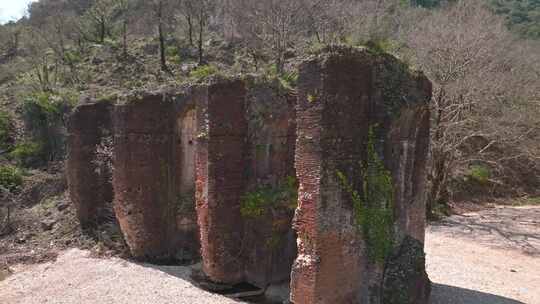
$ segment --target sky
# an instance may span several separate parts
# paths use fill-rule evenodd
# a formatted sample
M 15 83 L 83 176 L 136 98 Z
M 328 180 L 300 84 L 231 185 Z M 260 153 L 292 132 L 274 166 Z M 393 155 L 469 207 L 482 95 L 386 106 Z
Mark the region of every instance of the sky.
M 38 0 L 0 0 L 0 23 L 5 23 L 12 20 L 16 21 L 21 18 L 24 14 L 28 4 L 32 2 L 36 2 Z

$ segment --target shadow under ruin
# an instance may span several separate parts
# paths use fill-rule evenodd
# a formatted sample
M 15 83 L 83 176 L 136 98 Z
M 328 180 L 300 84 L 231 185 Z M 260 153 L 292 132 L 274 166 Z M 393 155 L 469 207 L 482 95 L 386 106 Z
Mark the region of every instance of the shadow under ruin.
M 70 194 L 82 226 L 99 225 L 102 210 L 112 207 L 132 256 L 140 260 L 155 262 L 177 258 L 202 261 L 201 277 L 211 286 L 238 286 L 248 284 L 263 289 L 284 283 L 290 287 L 290 302 L 298 304 L 325 303 L 362 303 L 375 304 L 428 303 L 430 286 L 425 269 L 424 243 L 426 163 L 429 141 L 429 103 L 432 85 L 422 73 L 413 71 L 394 57 L 367 49 L 331 46 L 304 60 L 299 66 L 297 89 L 293 92 L 281 91 L 274 82 L 261 78 L 237 78 L 213 77 L 205 83 L 128 97 L 123 101 L 98 101 L 77 106 L 69 121 L 68 181 Z

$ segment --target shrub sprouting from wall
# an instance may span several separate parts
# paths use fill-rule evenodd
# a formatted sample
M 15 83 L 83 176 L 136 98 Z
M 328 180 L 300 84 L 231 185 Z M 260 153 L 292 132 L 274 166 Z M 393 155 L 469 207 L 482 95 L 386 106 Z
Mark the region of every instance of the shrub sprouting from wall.
M 291 210 L 296 208 L 297 200 L 297 190 L 298 188 L 296 178 L 289 176 L 277 186 L 265 185 L 256 187 L 253 191 L 247 192 L 242 198 L 240 211 L 241 211 L 242 216 L 249 218 L 257 218 L 265 215 L 273 209 L 282 208 L 291 209 Z
M 355 189 L 353 185 L 345 175 L 345 174 L 339 171 L 337 173 L 338 178 L 343 187 L 351 196 L 354 208 L 355 220 L 367 244 L 368 256 L 371 260 L 383 264 L 393 247 L 393 225 L 394 221 L 393 210 L 393 186 L 391 174 L 385 167 L 382 161 L 379 157 L 375 149 L 374 134 L 373 128 L 370 128 L 367 150 L 367 160 L 362 165 L 362 190 Z

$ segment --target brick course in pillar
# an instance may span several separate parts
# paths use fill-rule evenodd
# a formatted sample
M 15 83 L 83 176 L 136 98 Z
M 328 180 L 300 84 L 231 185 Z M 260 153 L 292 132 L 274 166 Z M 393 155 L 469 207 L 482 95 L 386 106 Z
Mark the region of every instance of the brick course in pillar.
M 114 204 L 116 215 L 127 243 L 133 256 L 137 258 L 153 260 L 168 259 L 173 251 L 171 247 L 171 239 L 175 229 L 175 205 L 176 201 L 174 163 L 174 137 L 175 115 L 173 103 L 164 99 L 162 94 L 145 96 L 122 105 L 117 105 L 114 112 L 114 127 L 115 131 L 114 150 L 114 185 L 115 195 Z
M 97 161 L 97 150 L 104 137 L 111 136 L 111 112 L 112 106 L 109 102 L 98 103 L 79 105 L 73 112 L 68 122 L 68 147 L 67 168 L 66 172 L 67 176 L 70 197 L 75 206 L 78 218 L 83 226 L 93 226 L 99 221 L 100 211 L 112 202 L 113 196 L 110 167 L 100 166 Z
M 294 165 L 295 130 L 294 99 L 290 96 L 278 96 L 276 88 L 267 83 L 256 85 L 246 90 L 244 82 L 231 80 L 219 80 L 196 90 L 198 131 L 197 156 L 197 205 L 202 246 L 203 270 L 210 280 L 218 283 L 231 284 L 246 282 L 263 287 L 271 283 L 280 282 L 289 279 L 291 266 L 296 254 L 296 237 L 291 225 L 294 209 L 296 186 L 288 187 L 287 183 L 294 183 L 295 174 Z M 246 213 L 245 197 L 259 192 L 265 201 L 260 201 L 261 206 L 253 206 L 253 214 Z M 284 189 L 292 190 L 292 195 L 286 195 Z
M 263 288 L 269 284 L 289 280 L 291 267 L 296 255 L 296 235 L 292 227 L 292 220 L 297 199 L 296 195 L 297 189 L 295 178 L 294 161 L 294 154 L 296 135 L 296 122 L 295 111 L 296 97 L 291 95 L 280 95 L 279 90 L 268 83 L 261 83 L 249 87 L 246 113 L 248 117 L 248 143 L 247 152 L 248 158 L 246 163 L 247 185 L 246 194 L 262 193 L 266 200 L 260 208 L 262 215 L 243 215 L 244 224 L 245 264 L 245 281 Z
M 240 211 L 240 200 L 245 188 L 244 172 L 246 163 L 245 152 L 247 128 L 247 122 L 244 114 L 245 88 L 243 82 L 236 80 L 218 80 L 206 86 L 200 87 L 194 95 L 196 101 L 198 129 L 197 142 L 196 171 L 196 196 L 198 223 L 200 228 L 201 252 L 203 260 L 203 270 L 210 280 L 221 283 L 228 283 L 232 284 L 242 282 L 244 278 L 242 252 L 242 239 L 243 235 L 242 219 Z
M 431 86 L 425 77 L 411 73 L 392 56 L 377 54 L 367 50 L 342 47 L 331 47 L 307 60 L 300 66 L 298 85 L 296 167 L 299 184 L 299 205 L 296 212 L 294 226 L 298 234 L 298 256 L 294 264 L 291 276 L 291 300 L 296 304 L 364 303 L 369 304 L 380 303 L 384 269 L 383 264 L 368 257 L 368 245 L 355 218 L 354 204 L 350 193 L 345 190 L 337 175 L 339 171 L 347 177 L 352 187 L 362 193 L 362 165 L 368 158 L 369 129 L 375 130 L 374 146 L 378 155 L 391 175 L 394 189 L 395 249 L 399 248 L 403 239 L 410 236 L 423 245 L 424 206 L 425 165 L 429 135 L 429 114 L 427 107 L 431 92 Z M 426 273 L 422 271 L 418 277 L 410 278 L 416 286 L 423 286 L 418 294 L 405 294 L 406 298 L 413 299 L 411 303 L 426 303 L 429 288 Z M 395 283 L 387 283 L 384 288 L 397 288 Z

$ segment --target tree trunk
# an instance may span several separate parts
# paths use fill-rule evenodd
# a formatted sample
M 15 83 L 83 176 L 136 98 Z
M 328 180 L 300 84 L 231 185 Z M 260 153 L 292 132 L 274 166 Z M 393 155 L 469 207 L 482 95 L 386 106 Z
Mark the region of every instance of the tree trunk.
M 100 43 L 103 44 L 104 42 L 105 36 L 106 34 L 105 23 L 104 19 L 101 19 L 100 22 Z
M 127 57 L 127 19 L 124 19 L 123 24 L 123 56 L 125 60 Z
M 189 13 L 186 17 L 188 24 L 188 35 L 190 46 L 194 46 L 193 37 L 193 29 L 192 18 L 190 14 Z
M 204 22 L 205 24 L 204 19 L 203 12 L 201 12 L 199 18 L 199 36 L 198 45 L 199 61 L 199 65 L 202 65 L 204 61 L 203 58 L 203 40 Z
M 444 127 L 442 125 L 442 118 L 445 113 L 445 101 L 446 93 L 444 87 L 439 90 L 437 95 L 435 105 L 436 107 L 434 112 L 435 116 L 432 125 L 434 131 L 431 140 L 432 140 L 431 155 L 431 168 L 429 176 L 430 186 L 426 203 L 426 215 L 429 217 L 433 217 L 434 206 L 442 204 L 446 204 L 449 198 L 448 195 L 448 171 L 452 161 L 450 152 L 444 151 L 444 146 L 436 146 L 439 145 L 443 145 L 442 141 L 446 135 Z
M 162 15 L 162 3 L 160 0 L 158 10 L 158 30 L 160 49 L 160 59 L 161 69 L 164 71 L 168 71 L 167 65 L 166 63 L 165 44 L 165 40 L 163 28 Z

